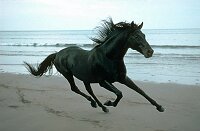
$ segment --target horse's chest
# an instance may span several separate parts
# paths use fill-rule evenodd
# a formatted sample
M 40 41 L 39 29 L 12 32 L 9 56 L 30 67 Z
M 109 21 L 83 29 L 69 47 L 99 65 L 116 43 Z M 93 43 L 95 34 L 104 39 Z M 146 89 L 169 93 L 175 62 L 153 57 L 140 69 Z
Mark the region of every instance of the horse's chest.
M 125 78 L 126 74 L 126 69 L 124 64 L 123 61 L 114 61 L 107 60 L 103 61 L 103 62 L 96 65 L 96 69 L 95 70 L 96 74 L 100 75 L 98 76 L 105 79 L 108 81 L 113 82 L 114 82 L 121 79 Z
M 107 69 L 106 67 L 106 71 L 107 77 L 105 78 L 109 81 L 110 79 L 110 81 L 114 81 L 119 80 L 125 78 L 126 74 L 126 70 L 124 64 L 122 63 L 113 63 L 109 66 L 108 67 Z

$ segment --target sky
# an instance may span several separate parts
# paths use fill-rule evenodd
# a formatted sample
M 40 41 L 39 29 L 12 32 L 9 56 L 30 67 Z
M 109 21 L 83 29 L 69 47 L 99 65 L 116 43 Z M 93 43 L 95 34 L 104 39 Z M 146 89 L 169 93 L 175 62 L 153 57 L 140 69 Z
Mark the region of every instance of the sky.
M 0 30 L 66 30 L 74 30 L 93 29 L 97 26 L 100 25 L 101 21 L 106 19 L 111 16 L 115 24 L 121 21 L 125 21 L 129 22 L 133 21 L 138 24 L 144 21 L 144 29 L 160 29 L 195 28 L 200 28 L 200 0 L 0 0 Z

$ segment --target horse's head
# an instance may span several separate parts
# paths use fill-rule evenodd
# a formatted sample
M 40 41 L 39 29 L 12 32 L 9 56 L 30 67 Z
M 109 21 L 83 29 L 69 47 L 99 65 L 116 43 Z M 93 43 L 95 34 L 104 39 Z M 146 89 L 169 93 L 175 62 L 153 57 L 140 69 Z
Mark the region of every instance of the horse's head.
M 131 25 L 132 28 L 134 28 L 134 30 L 130 35 L 128 40 L 128 44 L 131 49 L 136 50 L 145 56 L 145 58 L 148 58 L 152 56 L 154 51 L 153 50 L 150 46 L 148 42 L 146 41 L 144 33 L 142 33 L 141 29 L 143 25 L 143 22 L 139 25 L 138 26 L 132 22 Z

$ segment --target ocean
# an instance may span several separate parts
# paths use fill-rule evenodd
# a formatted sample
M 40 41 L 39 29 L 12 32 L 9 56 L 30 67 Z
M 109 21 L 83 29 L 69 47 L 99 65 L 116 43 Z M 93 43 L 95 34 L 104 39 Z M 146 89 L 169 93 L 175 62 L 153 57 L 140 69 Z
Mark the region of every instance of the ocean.
M 145 33 L 147 40 L 151 46 L 154 50 L 154 55 L 150 58 L 144 58 L 144 56 L 133 50 L 129 49 L 124 59 L 127 69 L 127 73 L 133 80 L 146 81 L 161 83 L 175 83 L 193 85 L 200 85 L 200 29 L 145 29 L 141 31 Z M 88 50 L 92 49 L 94 45 L 92 41 L 88 38 L 95 36 L 95 31 L 89 30 L 57 30 L 55 31 L 0 31 L 0 72 L 5 72 L 21 74 L 28 74 L 28 72 L 24 66 L 23 61 L 34 64 L 40 63 L 46 56 L 50 54 L 58 51 L 66 47 L 74 45 L 81 47 Z M 60 75 L 54 68 L 53 75 Z

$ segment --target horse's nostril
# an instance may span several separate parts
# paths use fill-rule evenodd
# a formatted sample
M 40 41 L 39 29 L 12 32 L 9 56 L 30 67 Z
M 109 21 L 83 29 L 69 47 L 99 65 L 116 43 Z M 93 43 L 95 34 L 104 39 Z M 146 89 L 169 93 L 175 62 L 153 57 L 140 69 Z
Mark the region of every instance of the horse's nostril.
M 153 50 L 148 50 L 148 54 L 153 54 Z
M 147 53 L 149 56 L 153 56 L 152 55 L 154 51 L 152 50 L 148 50 Z

